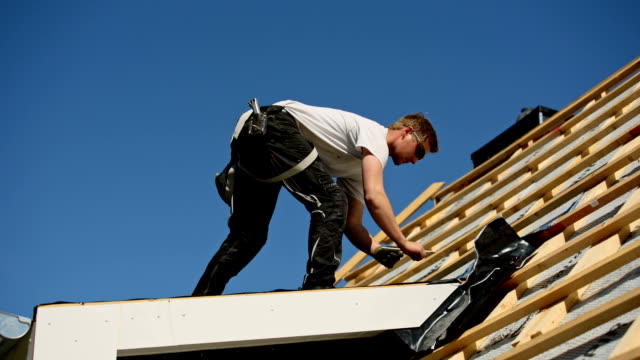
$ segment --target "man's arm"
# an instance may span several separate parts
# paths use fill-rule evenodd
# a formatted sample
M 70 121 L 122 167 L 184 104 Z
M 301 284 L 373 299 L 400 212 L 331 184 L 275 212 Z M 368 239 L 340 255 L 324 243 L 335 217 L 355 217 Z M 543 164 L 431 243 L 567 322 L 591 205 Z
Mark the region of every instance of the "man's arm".
M 381 162 L 372 154 L 368 150 L 364 149 L 364 156 L 362 163 L 365 203 L 372 217 L 376 223 L 381 229 L 403 252 L 414 260 L 421 260 L 428 254 L 421 244 L 408 241 L 405 237 L 396 221 L 391 204 L 384 189 L 383 178 L 383 168 Z M 353 222 L 351 226 L 349 222 L 352 206 L 358 211 L 357 205 L 352 203 L 358 200 L 350 200 L 349 205 L 349 214 L 347 220 L 347 225 L 349 232 L 353 231 L 350 227 L 359 222 L 362 229 L 354 231 L 366 231 L 368 238 L 372 238 L 370 234 L 362 225 L 362 204 L 360 204 L 359 214 L 355 213 L 353 214 L 360 219 L 352 219 Z M 357 233 L 356 236 L 359 245 L 352 240 L 357 247 L 362 246 L 371 245 L 372 239 L 368 242 L 364 241 L 364 235 Z
M 358 248 L 361 251 L 369 255 L 372 255 L 375 249 L 381 245 L 376 241 L 374 239 L 369 232 L 364 226 L 362 222 L 364 208 L 364 204 L 352 197 L 348 195 L 348 211 L 345 230 L 345 234 L 352 244 Z

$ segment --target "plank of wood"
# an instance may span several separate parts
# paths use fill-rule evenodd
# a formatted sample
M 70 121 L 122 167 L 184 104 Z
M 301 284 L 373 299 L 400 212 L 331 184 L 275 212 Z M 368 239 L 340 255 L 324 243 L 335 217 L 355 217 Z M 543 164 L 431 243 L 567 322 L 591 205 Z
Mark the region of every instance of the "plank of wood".
M 585 217 L 635 187 L 640 186 L 640 173 L 637 173 L 617 184 L 607 191 L 599 193 L 598 197 L 589 200 L 585 204 L 561 218 L 557 221 L 565 225 L 563 229 Z M 467 252 L 461 259 L 454 263 L 444 265 L 439 269 L 423 278 L 419 281 L 429 281 L 443 278 L 468 261 L 475 255 L 474 252 Z M 524 221 L 529 215 L 513 224 L 513 228 L 517 230 L 521 229 L 530 223 Z M 560 232 L 557 230 L 554 234 L 549 233 L 545 240 L 553 237 Z M 540 256 L 540 251 L 538 251 L 536 256 Z M 549 209 L 556 209 L 555 205 Z M 540 212 L 545 210 L 538 209 Z

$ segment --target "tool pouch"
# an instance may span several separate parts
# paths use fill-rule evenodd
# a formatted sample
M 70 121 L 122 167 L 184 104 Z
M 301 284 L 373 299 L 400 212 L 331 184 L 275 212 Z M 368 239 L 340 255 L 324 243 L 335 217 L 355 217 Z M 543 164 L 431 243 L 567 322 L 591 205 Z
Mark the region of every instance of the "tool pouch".
M 265 135 L 256 136 L 249 134 L 251 117 L 247 120 L 234 144 L 238 157 L 238 170 L 243 171 L 260 182 L 272 183 L 281 181 L 302 171 L 317 158 L 317 151 L 312 144 L 301 135 L 296 120 L 281 106 L 272 105 L 260 108 L 262 114 L 267 116 Z
M 215 179 L 215 185 L 217 190 L 220 197 L 227 205 L 231 206 L 231 201 L 233 193 L 236 167 L 234 162 L 229 162 L 226 166 L 221 172 L 216 174 Z
M 260 108 L 260 113 L 266 117 L 266 129 L 264 133 L 256 134 L 249 134 L 253 113 L 245 120 L 239 133 L 231 142 L 231 160 L 220 173 L 216 174 L 215 182 L 218 193 L 224 202 L 230 205 L 234 188 L 234 176 L 238 171 L 242 171 L 256 180 L 261 182 L 272 183 L 282 181 L 302 171 L 317 159 L 318 153 L 314 146 L 301 135 L 295 119 L 281 106 L 272 105 Z

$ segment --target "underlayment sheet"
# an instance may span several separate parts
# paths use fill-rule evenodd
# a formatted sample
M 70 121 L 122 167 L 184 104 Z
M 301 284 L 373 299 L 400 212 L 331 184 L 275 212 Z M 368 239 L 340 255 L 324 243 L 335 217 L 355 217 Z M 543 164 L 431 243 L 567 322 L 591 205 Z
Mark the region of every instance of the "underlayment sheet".
M 371 285 L 375 286 L 376 285 L 381 285 L 390 280 L 396 276 L 403 273 L 409 269 L 409 268 L 413 263 L 413 261 L 408 261 L 403 264 L 399 265 L 392 269 L 387 273 L 377 280 L 372 283 Z
M 473 201 L 475 199 L 484 191 L 483 186 L 481 186 L 465 195 L 453 203 L 444 213 L 444 215 L 448 215 L 457 212 L 460 207 L 461 206 Z
M 545 229 L 551 225 L 557 222 L 558 219 L 574 209 L 583 201 L 584 193 L 580 193 L 573 198 L 557 207 L 533 222 L 521 231 L 522 234 L 528 234 L 540 230 Z
M 428 267 L 424 269 L 415 275 L 414 275 L 407 281 L 410 282 L 419 282 L 425 277 L 436 271 L 451 258 L 451 254 L 449 254 L 435 263 Z
M 485 213 L 480 216 L 476 219 L 465 226 L 459 228 L 440 243 L 440 246 L 445 246 L 465 235 L 469 232 L 475 229 L 480 227 L 484 223 L 493 220 L 496 216 L 495 214 Z
M 472 203 L 477 203 L 477 209 L 485 208 L 492 205 L 490 204 L 503 195 L 508 191 L 510 191 L 517 186 L 530 175 L 527 173 L 523 173 L 508 183 L 498 182 L 491 185 L 493 193 L 489 195 L 485 198 L 479 201 L 475 200 L 471 200 Z M 515 164 L 514 167 L 521 167 L 521 164 Z
M 451 225 L 456 219 L 455 218 L 445 222 L 441 225 L 433 229 L 427 233 L 418 240 L 418 242 L 423 243 L 424 243 L 430 239 L 437 235 L 443 231 L 447 228 L 451 226 Z
M 520 209 L 516 212 L 506 218 L 509 223 L 514 223 L 519 220 L 523 218 L 534 205 L 535 205 L 536 201 L 533 201 L 527 204 L 526 204 Z M 526 232 L 522 232 L 520 233 L 526 234 Z
M 476 260 L 467 277 L 467 281 L 458 286 L 454 291 L 419 328 L 394 330 L 392 333 L 402 340 L 417 356 L 421 356 L 456 337 L 468 328 L 477 324 L 488 314 L 489 304 L 495 298 L 496 290 L 514 271 L 520 267 L 535 249 L 520 237 L 503 218 L 498 218 L 484 227 L 474 242 L 476 254 Z

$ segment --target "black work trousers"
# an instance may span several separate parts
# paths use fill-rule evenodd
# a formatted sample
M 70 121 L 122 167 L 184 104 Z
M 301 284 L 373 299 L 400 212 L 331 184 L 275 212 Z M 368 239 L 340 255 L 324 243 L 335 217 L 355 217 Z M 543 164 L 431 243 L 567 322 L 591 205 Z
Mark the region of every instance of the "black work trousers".
M 268 183 L 259 181 L 241 169 L 236 175 L 231 206 L 231 215 L 228 222 L 229 234 L 209 263 L 193 293 L 196 296 L 221 294 L 229 280 L 240 272 L 257 254 L 266 242 L 269 224 L 273 214 L 281 187 L 284 186 L 296 199 L 302 203 L 311 216 L 308 235 L 308 259 L 302 289 L 331 288 L 335 281 L 335 273 L 341 261 L 342 245 L 342 237 L 346 221 L 347 205 L 346 195 L 327 172 L 321 160 L 318 158 L 304 170 L 280 182 Z M 292 134 L 286 141 L 296 143 L 303 142 L 310 146 L 298 131 L 291 128 Z M 282 146 L 281 149 L 295 149 L 297 146 Z M 241 159 L 247 155 L 240 154 Z

